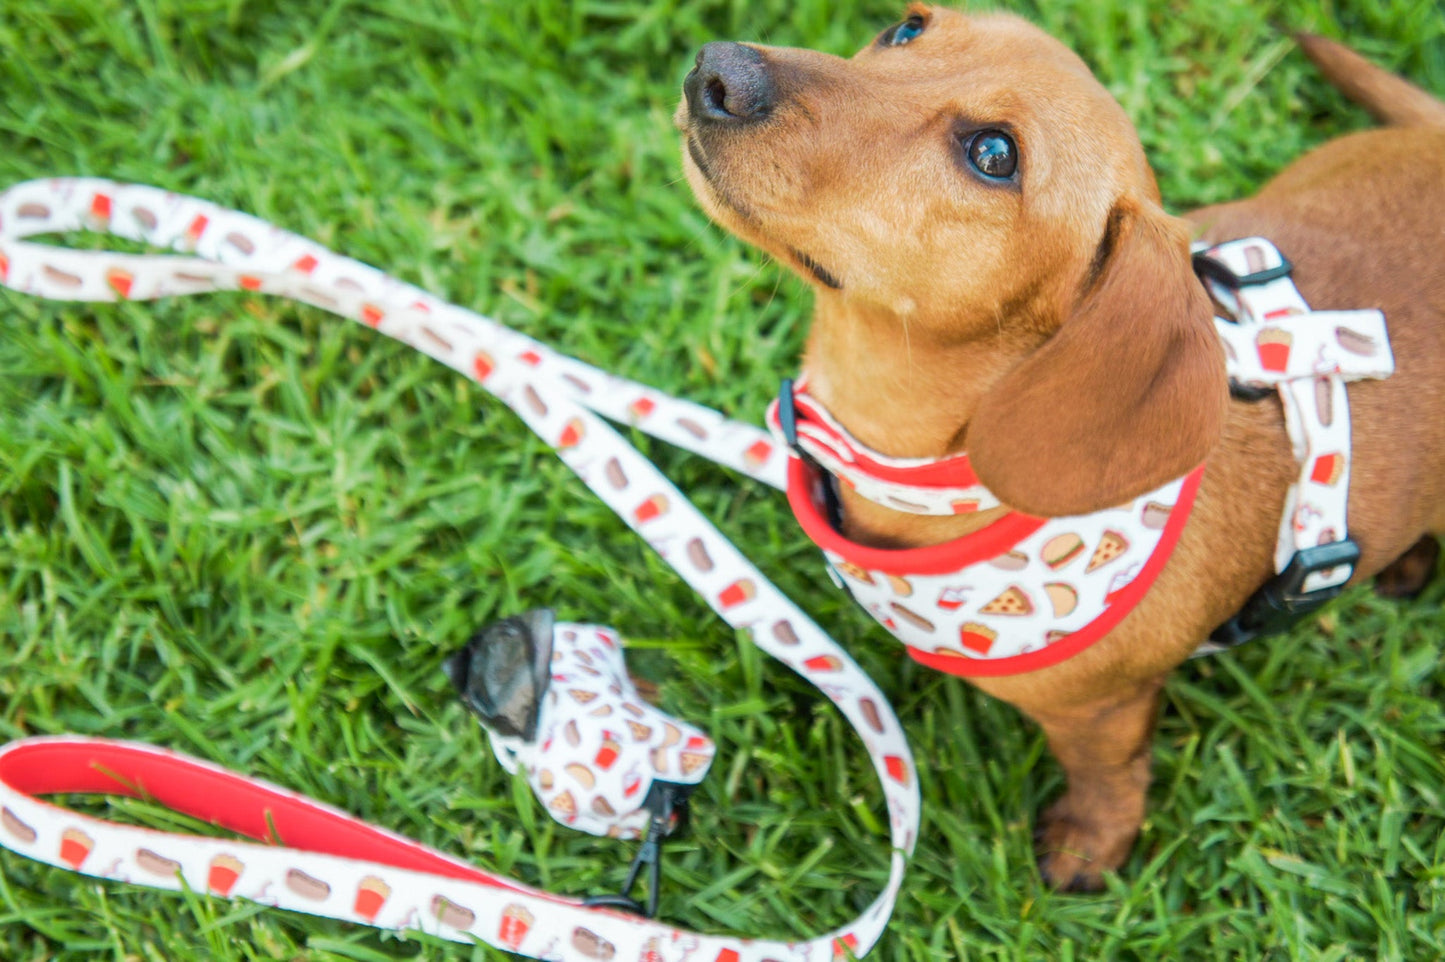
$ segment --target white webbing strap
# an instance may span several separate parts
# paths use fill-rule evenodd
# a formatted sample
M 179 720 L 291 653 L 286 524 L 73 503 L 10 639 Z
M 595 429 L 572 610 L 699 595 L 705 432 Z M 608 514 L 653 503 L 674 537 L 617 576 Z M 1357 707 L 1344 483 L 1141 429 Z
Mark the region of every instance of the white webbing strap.
M 1278 388 L 1294 455 L 1301 465 L 1300 478 L 1287 493 L 1276 550 L 1276 571 L 1283 571 L 1298 551 L 1347 539 L 1346 518 L 1350 478 L 1351 432 L 1346 381 L 1388 377 L 1395 369 L 1383 315 L 1379 310 L 1311 311 L 1290 277 L 1282 254 L 1267 239 L 1252 237 L 1205 249 L 1205 255 L 1225 266 L 1237 277 L 1278 274 L 1269 280 L 1233 287 L 1207 275 L 1204 280 L 1218 303 L 1235 315 L 1233 321 L 1216 317 L 1216 328 L 1223 342 L 1230 376 L 1243 385 Z M 1307 592 L 1344 584 L 1354 572 L 1348 564 L 1309 574 L 1301 587 Z
M 782 488 L 787 454 L 764 431 L 569 359 L 518 333 L 253 217 L 157 189 L 83 177 L 27 182 L 0 193 L 0 284 L 25 293 L 71 301 L 136 300 L 220 290 L 244 290 L 289 297 L 359 321 L 422 351 L 479 383 L 510 407 L 728 622 L 823 692 L 857 731 L 883 787 L 893 852 L 885 891 L 856 919 L 831 933 L 798 943 L 702 935 L 541 893 L 432 852 L 418 863 L 443 867 L 442 873 L 398 866 L 363 854 L 370 843 L 398 852 L 414 844 L 368 825 L 341 830 L 342 845 L 302 837 L 347 816 L 299 796 L 159 749 L 93 739 L 28 739 L 0 750 L 0 845 L 32 858 L 99 877 L 125 877 L 138 884 L 240 895 L 291 909 L 391 928 L 421 928 L 461 942 L 476 939 L 529 957 L 565 960 L 803 960 L 864 953 L 878 941 L 892 909 L 919 829 L 920 803 L 914 762 L 900 724 L 883 695 L 844 651 L 757 571 L 646 458 L 597 415 L 613 418 Z M 250 799 L 232 829 L 269 838 L 268 818 L 281 799 L 323 813 L 281 833 L 280 847 L 157 833 L 82 816 L 31 797 L 54 790 L 114 791 L 107 768 L 161 800 L 187 782 L 231 787 L 202 794 L 193 815 L 206 819 L 204 805 L 234 797 Z M 21 237 L 92 229 L 182 253 L 174 256 L 72 250 L 27 242 Z M 42 777 L 60 755 L 95 775 L 79 787 L 57 789 Z M 119 767 L 121 762 L 162 765 L 166 790 Z

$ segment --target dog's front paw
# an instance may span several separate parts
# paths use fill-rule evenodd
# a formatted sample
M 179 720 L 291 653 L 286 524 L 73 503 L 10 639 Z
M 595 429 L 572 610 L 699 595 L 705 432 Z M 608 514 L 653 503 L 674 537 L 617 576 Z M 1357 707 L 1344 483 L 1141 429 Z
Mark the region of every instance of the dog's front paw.
M 1040 815 L 1035 834 L 1035 850 L 1041 874 L 1052 887 L 1068 892 L 1091 892 L 1103 889 L 1103 873 L 1118 869 L 1127 857 L 1139 830 L 1140 818 L 1118 817 L 1099 817 L 1077 810 L 1068 793 Z

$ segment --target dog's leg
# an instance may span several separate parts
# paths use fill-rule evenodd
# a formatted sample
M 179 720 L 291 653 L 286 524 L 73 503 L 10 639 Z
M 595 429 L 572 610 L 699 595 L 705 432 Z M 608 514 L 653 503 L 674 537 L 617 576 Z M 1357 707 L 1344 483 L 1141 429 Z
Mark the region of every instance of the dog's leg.
M 1440 544 L 1433 535 L 1426 534 L 1401 556 L 1378 573 L 1374 585 L 1376 593 L 1383 597 L 1404 599 L 1415 598 L 1432 581 L 1440 551 Z
M 1139 831 L 1146 805 L 1145 796 L 1151 778 L 1152 740 L 1162 680 L 1160 676 L 1107 701 L 1084 704 L 1068 710 L 1043 709 L 1026 711 L 1042 725 L 1051 749 L 1065 771 L 1068 782 L 1066 793 L 1039 817 L 1036 833 L 1036 849 L 1042 874 L 1053 886 L 1078 892 L 1102 888 L 1102 873 L 1119 867 L 1126 858 Z

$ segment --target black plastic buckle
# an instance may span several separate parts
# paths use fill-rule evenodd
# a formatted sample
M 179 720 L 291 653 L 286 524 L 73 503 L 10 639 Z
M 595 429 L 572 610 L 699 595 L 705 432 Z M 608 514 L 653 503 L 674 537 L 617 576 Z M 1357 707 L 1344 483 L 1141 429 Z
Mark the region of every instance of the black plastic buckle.
M 687 822 L 687 798 L 696 786 L 655 780 L 642 807 L 652 812 L 646 834 L 638 851 L 631 864 L 620 893 L 593 896 L 583 899 L 584 906 L 618 909 L 651 918 L 656 917 L 660 896 L 661 852 L 663 840 L 683 828 Z M 645 907 L 629 894 L 635 887 L 644 865 L 648 870 L 647 901 Z
M 1232 398 L 1242 401 L 1252 403 L 1260 401 L 1278 393 L 1276 388 L 1248 384 L 1231 378 L 1229 382 L 1229 392 Z
M 795 455 L 806 461 L 812 460 L 803 450 L 798 442 L 796 409 L 794 394 L 794 383 L 792 379 L 784 378 L 781 382 L 778 396 L 779 408 L 779 423 L 785 442 Z
M 1355 540 L 1347 539 L 1300 550 L 1296 553 L 1287 567 L 1267 583 L 1248 600 L 1240 612 L 1215 629 L 1210 636 L 1211 642 L 1222 647 L 1233 647 L 1263 635 L 1275 633 L 1336 597 L 1343 591 L 1345 583 L 1309 591 L 1302 588 L 1309 575 L 1344 565 L 1354 566 L 1361 554 Z
M 814 458 L 803 449 L 798 440 L 797 427 L 797 417 L 792 379 L 785 378 L 781 382 L 778 399 L 779 408 L 778 412 L 779 424 L 785 442 L 796 457 L 802 461 L 823 478 L 824 513 L 830 525 L 836 530 L 842 530 L 842 507 L 833 476 Z
M 1213 280 L 1236 292 L 1243 287 L 1266 283 L 1292 274 L 1292 263 L 1280 252 L 1281 262 L 1278 266 L 1243 275 L 1238 275 L 1224 263 L 1208 255 L 1208 251 L 1199 251 L 1192 255 L 1193 266 L 1197 275 Z
M 1293 269 L 1291 262 L 1280 252 L 1281 264 L 1275 267 L 1244 275 L 1237 275 L 1225 263 L 1208 255 L 1208 251 L 1198 251 L 1192 254 L 1192 265 L 1197 276 L 1214 280 L 1236 292 L 1243 287 L 1265 283 L 1290 275 Z M 1246 384 L 1231 378 L 1229 384 L 1230 396 L 1237 400 L 1253 403 L 1276 394 L 1278 389 Z M 1225 317 L 1236 324 L 1235 318 Z

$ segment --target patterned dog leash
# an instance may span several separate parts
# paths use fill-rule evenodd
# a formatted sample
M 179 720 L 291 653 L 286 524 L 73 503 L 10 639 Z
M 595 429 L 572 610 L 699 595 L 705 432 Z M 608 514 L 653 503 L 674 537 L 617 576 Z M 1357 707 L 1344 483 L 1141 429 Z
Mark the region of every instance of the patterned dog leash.
M 366 823 L 294 792 L 167 750 L 136 743 L 64 736 L 21 739 L 0 748 L 0 845 L 21 855 L 80 873 L 163 889 L 205 891 L 388 929 L 419 930 L 460 942 L 478 941 L 536 959 L 724 962 L 814 960 L 864 954 L 879 940 L 892 910 L 919 829 L 920 801 L 914 763 L 900 724 L 882 693 L 845 652 L 776 588 L 643 456 L 602 419 L 624 423 L 772 485 L 783 488 L 788 453 L 762 430 L 565 357 L 530 338 L 248 215 L 150 187 L 81 177 L 25 182 L 0 193 L 0 286 L 45 298 L 70 301 L 142 300 L 237 289 L 286 297 L 351 318 L 418 349 L 475 381 L 517 413 L 598 496 L 670 564 L 725 621 L 824 693 L 857 731 L 883 787 L 892 844 L 890 874 L 882 892 L 855 920 L 812 940 L 789 942 L 701 934 L 527 887 Z M 160 832 L 81 815 L 35 797 L 64 791 L 144 797 L 265 844 Z M 28 236 L 94 230 L 178 253 L 163 255 L 74 250 L 25 241 Z

